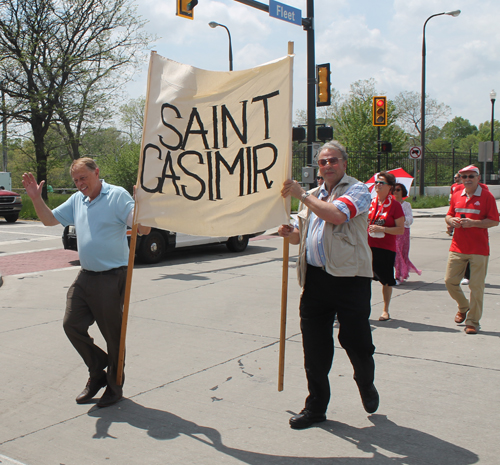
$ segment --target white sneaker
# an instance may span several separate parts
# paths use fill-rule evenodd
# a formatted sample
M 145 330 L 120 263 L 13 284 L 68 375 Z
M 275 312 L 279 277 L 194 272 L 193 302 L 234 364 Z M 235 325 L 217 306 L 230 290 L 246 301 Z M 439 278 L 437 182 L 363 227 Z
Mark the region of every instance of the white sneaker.
M 398 286 L 402 283 L 400 281 L 396 279 L 395 282 L 396 282 L 396 286 Z
M 463 285 L 467 285 L 469 284 L 469 280 L 465 278 L 462 279 L 460 284 Z

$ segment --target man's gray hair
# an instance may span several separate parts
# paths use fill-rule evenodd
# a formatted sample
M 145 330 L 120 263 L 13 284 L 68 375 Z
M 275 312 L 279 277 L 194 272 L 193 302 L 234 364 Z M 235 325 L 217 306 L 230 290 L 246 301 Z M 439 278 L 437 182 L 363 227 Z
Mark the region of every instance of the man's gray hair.
M 77 159 L 73 161 L 70 167 L 70 175 L 72 175 L 73 171 L 74 170 L 83 166 L 87 167 L 90 171 L 95 171 L 98 167 L 95 161 L 91 158 L 86 157 L 82 157 Z
M 339 151 L 342 155 L 343 160 L 346 161 L 348 160 L 348 155 L 346 151 L 346 149 L 341 143 L 336 140 L 331 140 L 333 141 L 326 142 L 320 149 L 317 153 L 314 160 L 316 165 L 318 160 L 319 156 L 323 150 L 327 150 L 327 149 Z

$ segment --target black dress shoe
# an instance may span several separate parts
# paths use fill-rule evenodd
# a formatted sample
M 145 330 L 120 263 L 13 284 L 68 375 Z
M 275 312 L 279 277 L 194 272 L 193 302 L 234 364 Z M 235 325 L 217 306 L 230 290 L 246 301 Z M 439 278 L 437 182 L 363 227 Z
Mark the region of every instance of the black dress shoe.
M 358 387 L 364 408 L 367 413 L 374 413 L 378 409 L 379 405 L 379 395 L 373 383 L 371 385 L 367 387 L 363 387 L 358 385 Z
M 323 413 L 314 413 L 304 408 L 300 413 L 291 417 L 289 421 L 290 427 L 294 429 L 303 429 L 307 428 L 311 426 L 315 423 L 322 422 L 326 420 L 326 415 Z
M 122 388 L 119 388 L 119 391 L 114 391 L 108 386 L 105 391 L 103 395 L 97 403 L 96 405 L 101 408 L 107 407 L 112 405 L 116 403 L 123 398 Z
M 88 403 L 99 391 L 101 389 L 107 385 L 107 381 L 105 372 L 104 374 L 96 378 L 89 378 L 85 388 L 76 398 L 76 402 L 79 404 Z

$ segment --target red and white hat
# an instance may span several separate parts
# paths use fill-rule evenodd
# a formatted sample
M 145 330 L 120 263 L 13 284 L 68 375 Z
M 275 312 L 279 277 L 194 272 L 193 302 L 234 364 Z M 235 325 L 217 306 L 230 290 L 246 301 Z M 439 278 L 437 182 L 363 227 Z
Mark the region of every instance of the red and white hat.
M 479 175 L 480 173 L 478 167 L 477 167 L 473 165 L 470 165 L 466 167 L 459 170 L 459 173 L 468 172 L 474 172 L 478 174 Z

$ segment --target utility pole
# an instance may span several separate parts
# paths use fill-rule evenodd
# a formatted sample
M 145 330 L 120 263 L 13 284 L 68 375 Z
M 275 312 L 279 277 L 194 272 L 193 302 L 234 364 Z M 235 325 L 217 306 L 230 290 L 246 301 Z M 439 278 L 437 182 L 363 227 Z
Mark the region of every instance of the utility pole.
M 307 165 L 312 165 L 313 151 L 313 144 L 316 138 L 316 77 L 315 54 L 314 12 L 314 0 L 307 0 L 307 18 L 302 20 L 303 28 L 307 33 Z
M 7 125 L 6 110 L 5 95 L 3 87 L 3 83 L 1 83 L 1 90 L 2 112 L 2 142 L 3 164 L 3 171 L 7 172 Z

